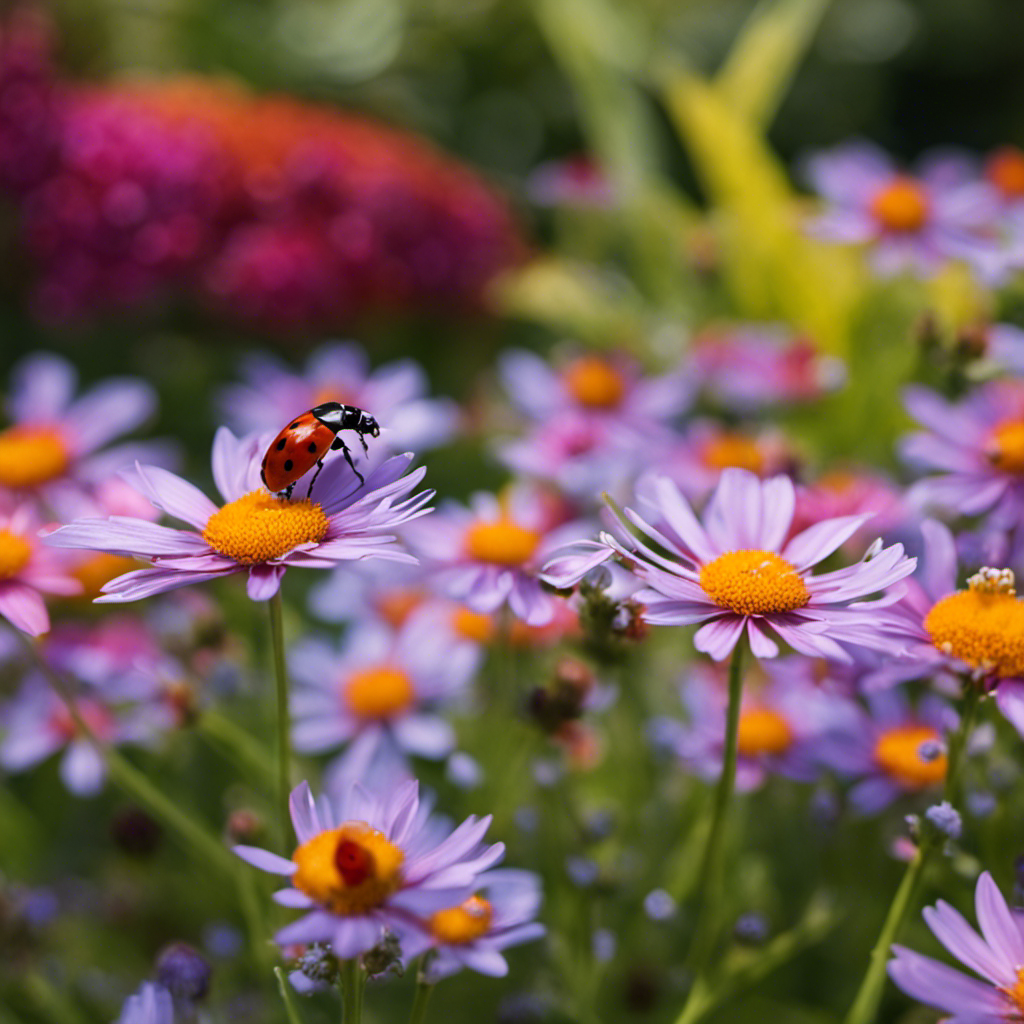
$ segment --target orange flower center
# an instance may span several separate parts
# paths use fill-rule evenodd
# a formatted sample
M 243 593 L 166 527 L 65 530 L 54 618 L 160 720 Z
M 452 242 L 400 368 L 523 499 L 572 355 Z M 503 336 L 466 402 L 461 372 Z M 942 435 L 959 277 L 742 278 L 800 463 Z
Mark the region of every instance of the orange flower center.
M 1013 1003 L 1020 1016 L 1024 1016 L 1024 966 L 1017 968 L 1016 975 L 1016 980 L 1013 986 L 1008 988 L 1002 988 L 1001 990 Z
M 243 565 L 259 564 L 283 556 L 301 544 L 321 542 L 329 529 L 329 521 L 321 506 L 305 499 L 296 501 L 275 497 L 263 490 L 255 490 L 224 506 L 212 515 L 202 533 L 203 538 L 213 550 Z
M 985 454 L 994 467 L 1004 472 L 1014 474 L 1024 474 L 1024 420 L 1007 420 L 997 425 L 991 432 L 985 444 Z
M 984 569 L 969 581 L 969 589 L 957 592 L 938 601 L 925 618 L 924 627 L 937 649 L 987 675 L 1008 678 L 1024 674 L 1024 605 L 1016 596 L 1013 573 L 1007 570 Z
M 702 460 L 708 468 L 719 470 L 736 467 L 746 469 L 758 475 L 763 473 L 765 465 L 764 455 L 757 442 L 740 434 L 723 434 L 708 441 L 703 447 Z
M 625 382 L 618 370 L 605 359 L 595 356 L 585 356 L 574 361 L 565 369 L 564 378 L 567 389 L 579 404 L 589 408 L 602 409 L 612 409 L 620 405 L 625 393 Z
M 461 606 L 452 613 L 452 625 L 456 633 L 465 638 L 481 644 L 489 643 L 493 636 L 494 630 L 493 618 L 487 614 L 475 612 L 468 608 Z
M 432 935 L 442 943 L 457 945 L 467 944 L 486 934 L 492 924 L 493 908 L 489 901 L 475 894 L 458 906 L 435 912 L 429 919 L 429 929 Z
M 875 194 L 870 205 L 870 212 L 880 226 L 887 231 L 897 233 L 911 233 L 921 230 L 927 222 L 930 212 L 930 206 L 928 198 L 921 186 L 912 178 L 900 176 L 893 179 Z
M 994 152 L 987 162 L 985 172 L 987 179 L 1008 199 L 1018 199 L 1024 197 L 1024 152 L 1014 147 L 1004 147 Z
M 423 601 L 424 596 L 421 590 L 398 588 L 381 593 L 376 599 L 375 603 L 379 614 L 385 621 L 395 629 L 399 629 Z
M 786 718 L 777 711 L 766 708 L 750 708 L 741 712 L 738 728 L 738 750 L 740 755 L 747 757 L 770 756 L 783 754 L 793 743 L 794 737 L 792 729 Z
M 908 789 L 920 789 L 940 784 L 944 781 L 947 770 L 947 758 L 943 753 L 932 760 L 923 759 L 920 750 L 923 743 L 940 741 L 939 733 L 933 728 L 921 725 L 904 725 L 883 732 L 877 739 L 874 752 L 875 762 L 884 772 Z
M 541 538 L 539 533 L 521 526 L 510 519 L 504 518 L 499 520 L 482 520 L 470 525 L 465 537 L 465 549 L 468 556 L 476 560 L 509 567 L 519 567 L 529 560 L 539 545 Z
M 744 549 L 721 555 L 701 568 L 699 576 L 700 586 L 716 605 L 742 615 L 763 615 L 783 613 L 804 607 L 810 602 L 810 593 L 794 566 L 776 553 L 755 549 Z
M 6 580 L 15 577 L 28 563 L 32 555 L 33 549 L 31 544 L 24 537 L 7 530 L 0 530 L 0 580 Z
M 101 594 L 102 587 L 113 579 L 133 570 L 140 568 L 140 563 L 133 558 L 105 553 L 99 553 L 85 559 L 69 570 L 69 575 L 81 583 L 83 592 L 77 598 L 91 601 Z
M 342 693 L 345 703 L 353 714 L 365 719 L 389 719 L 401 713 L 414 703 L 416 696 L 415 689 L 407 673 L 389 664 L 354 672 L 344 681 Z
M 62 435 L 57 428 L 40 426 L 15 426 L 0 432 L 0 486 L 15 489 L 29 488 L 38 486 L 63 475 L 70 464 L 71 457 Z
M 344 916 L 360 915 L 382 905 L 390 894 L 398 889 L 402 880 L 401 870 L 405 857 L 401 849 L 392 843 L 379 831 L 362 822 L 347 822 L 338 828 L 321 833 L 299 847 L 292 857 L 298 868 L 293 877 L 294 886 L 333 913 Z

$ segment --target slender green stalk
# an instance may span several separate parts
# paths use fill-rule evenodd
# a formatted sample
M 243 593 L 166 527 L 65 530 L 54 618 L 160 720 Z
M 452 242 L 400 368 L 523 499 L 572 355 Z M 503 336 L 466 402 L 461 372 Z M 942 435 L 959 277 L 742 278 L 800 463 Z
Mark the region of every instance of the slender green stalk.
M 204 710 L 196 724 L 197 732 L 216 750 L 231 761 L 255 782 L 272 792 L 277 780 L 277 773 L 270 762 L 270 751 L 228 716 L 214 709 Z
M 427 1005 L 434 989 L 434 984 L 427 982 L 421 973 L 417 980 L 415 994 L 408 1024 L 421 1024 L 425 1020 Z
M 276 687 L 277 739 L 278 774 L 280 821 L 283 848 L 289 848 L 292 840 L 292 829 L 290 820 L 289 803 L 291 788 L 291 759 L 289 685 L 284 651 L 281 596 L 279 591 L 268 601 L 270 614 L 271 630 Z
M 285 1007 L 288 1024 L 303 1024 L 303 1020 L 294 991 L 282 968 L 274 967 L 274 974 L 277 979 L 279 991 Z
M 694 982 L 678 1021 L 686 1021 L 689 1004 L 699 996 L 706 985 L 706 975 L 720 924 L 719 918 L 724 869 L 722 861 L 722 854 L 728 810 L 734 789 L 738 747 L 738 731 L 742 694 L 742 646 L 739 642 L 734 649 L 729 667 L 728 700 L 722 770 L 716 789 L 712 807 L 711 824 L 702 860 L 697 890 L 702 900 L 698 913 L 698 920 L 689 959 L 689 966 Z
M 887 963 L 891 947 L 896 940 L 901 926 L 913 903 L 914 895 L 927 864 L 934 852 L 943 845 L 936 837 L 925 837 L 908 867 L 891 905 L 877 941 L 870 954 L 869 966 L 853 1003 L 843 1024 L 869 1024 L 875 1018 L 884 990 Z M 949 740 L 947 770 L 943 798 L 953 803 L 957 800 L 967 745 L 982 694 L 969 680 L 965 680 L 959 727 Z
M 360 1024 L 362 1012 L 363 994 L 366 976 L 357 958 L 341 961 L 341 975 L 340 980 L 343 1008 L 342 1024 Z
M 98 738 L 80 712 L 73 694 L 64 680 L 49 664 L 30 640 L 19 632 L 26 648 L 52 689 L 65 706 L 77 729 L 103 758 L 111 779 L 119 788 L 173 832 L 182 838 L 203 861 L 231 877 L 236 874 L 236 862 L 218 838 L 203 825 L 166 796 L 118 752 L 106 745 Z

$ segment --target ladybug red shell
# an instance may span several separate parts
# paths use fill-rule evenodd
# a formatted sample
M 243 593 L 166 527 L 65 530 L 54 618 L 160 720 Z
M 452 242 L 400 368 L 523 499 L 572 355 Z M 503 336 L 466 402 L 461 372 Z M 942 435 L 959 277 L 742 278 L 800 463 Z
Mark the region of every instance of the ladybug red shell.
M 368 452 L 364 435 L 379 436 L 380 428 L 375 419 L 360 409 L 335 402 L 328 402 L 311 409 L 292 420 L 278 435 L 270 445 L 262 461 L 261 478 L 270 492 L 290 491 L 296 482 L 316 465 L 322 468 L 322 459 L 331 450 L 343 450 L 347 462 L 362 482 L 366 482 L 353 464 L 350 451 L 338 435 L 344 428 L 356 432 L 364 450 Z

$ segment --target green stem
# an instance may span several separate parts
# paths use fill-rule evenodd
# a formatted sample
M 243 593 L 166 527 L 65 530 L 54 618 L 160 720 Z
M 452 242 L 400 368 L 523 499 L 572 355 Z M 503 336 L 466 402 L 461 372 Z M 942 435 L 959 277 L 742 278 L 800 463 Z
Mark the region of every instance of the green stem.
M 891 905 L 878 939 L 870 955 L 869 966 L 856 997 L 845 1019 L 843 1024 L 868 1024 L 875 1019 L 884 987 L 888 957 L 901 925 L 910 908 L 916 888 L 934 847 L 932 843 L 924 842 L 909 864 Z
M 254 781 L 272 791 L 276 783 L 276 773 L 270 765 L 270 752 L 258 741 L 233 720 L 217 710 L 209 709 L 203 712 L 196 725 L 197 732 L 215 749 L 230 760 Z
M 341 961 L 341 976 L 340 981 L 342 993 L 343 1011 L 342 1024 L 360 1024 L 362 1012 L 363 994 L 365 982 L 365 974 L 357 958 Z
M 106 745 L 98 738 L 80 712 L 72 692 L 62 677 L 56 673 L 31 641 L 19 632 L 21 638 L 37 666 L 55 693 L 65 706 L 77 729 L 95 749 L 103 759 L 111 779 L 119 788 L 193 848 L 199 858 L 231 877 L 235 876 L 237 863 L 220 841 L 201 824 L 166 796 L 115 750 Z
M 426 981 L 421 972 L 417 980 L 415 995 L 408 1024 L 421 1024 L 425 1020 L 427 1005 L 434 989 L 434 984 Z
M 941 848 L 942 842 L 934 837 L 925 837 L 908 867 L 893 900 L 877 941 L 870 954 L 869 966 L 853 1003 L 843 1024 L 870 1024 L 876 1015 L 884 990 L 887 963 L 891 947 L 896 940 L 901 926 L 912 905 L 915 892 L 927 864 L 935 850 Z M 960 779 L 964 766 L 966 749 L 981 697 L 980 690 L 965 679 L 959 726 L 949 740 L 947 770 L 943 796 L 945 800 L 955 803 L 958 797 Z
M 289 1024 L 303 1024 L 302 1016 L 298 1006 L 294 991 L 283 969 L 275 966 L 274 971 L 278 984 L 279 991 L 284 1005 Z
M 707 984 L 706 976 L 719 927 L 721 892 L 724 874 L 722 854 L 728 810 L 734 788 L 738 748 L 738 732 L 742 695 L 742 645 L 737 643 L 729 663 L 728 700 L 722 770 L 716 789 L 712 807 L 711 824 L 701 864 L 697 891 L 702 897 L 695 934 L 689 957 L 689 969 L 694 982 L 686 1002 L 676 1024 L 686 1021 L 692 1003 L 699 999 Z
M 282 609 L 280 589 L 268 602 L 270 612 L 271 630 L 276 686 L 278 781 L 281 831 L 283 848 L 287 849 L 291 846 L 292 830 L 290 821 L 289 800 L 291 789 L 291 760 L 289 687 L 283 638 Z

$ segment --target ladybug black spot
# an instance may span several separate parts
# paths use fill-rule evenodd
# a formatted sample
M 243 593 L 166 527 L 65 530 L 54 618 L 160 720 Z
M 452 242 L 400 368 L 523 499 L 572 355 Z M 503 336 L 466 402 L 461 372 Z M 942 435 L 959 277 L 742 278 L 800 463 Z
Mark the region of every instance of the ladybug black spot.
M 277 442 L 276 449 L 277 451 L 281 451 L 285 448 L 287 443 L 287 439 L 283 438 Z
M 285 472 L 290 472 L 293 468 L 294 464 L 292 460 L 288 458 L 285 462 L 283 467 Z
M 297 429 L 300 425 L 299 421 L 296 421 L 289 426 L 288 430 L 293 430 Z
M 310 442 L 308 446 L 307 445 L 307 450 L 311 453 L 315 454 L 318 449 L 316 442 Z

